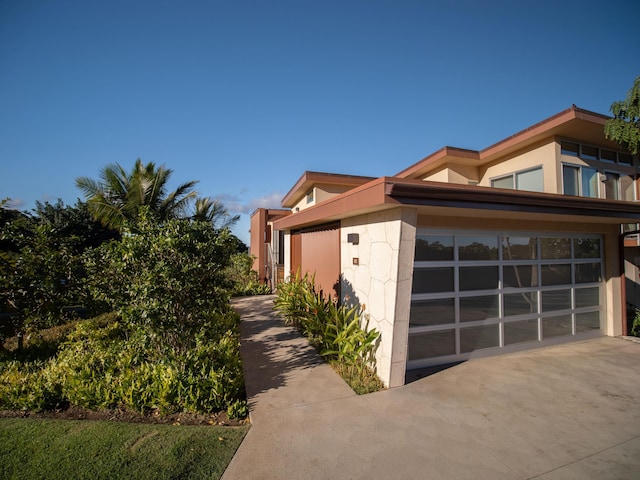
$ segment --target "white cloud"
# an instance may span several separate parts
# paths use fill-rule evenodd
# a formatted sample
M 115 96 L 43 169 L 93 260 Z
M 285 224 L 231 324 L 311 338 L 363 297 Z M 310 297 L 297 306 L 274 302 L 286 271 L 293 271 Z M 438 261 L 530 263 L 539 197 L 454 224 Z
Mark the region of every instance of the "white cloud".
M 239 213 L 250 214 L 258 208 L 281 208 L 281 201 L 284 195 L 280 192 L 273 192 L 261 197 L 244 201 L 235 195 L 231 194 L 221 194 L 214 197 L 225 205 L 231 214 Z
M 6 209 L 21 210 L 24 206 L 26 202 L 22 199 L 18 198 L 10 198 L 6 205 L 5 206 Z

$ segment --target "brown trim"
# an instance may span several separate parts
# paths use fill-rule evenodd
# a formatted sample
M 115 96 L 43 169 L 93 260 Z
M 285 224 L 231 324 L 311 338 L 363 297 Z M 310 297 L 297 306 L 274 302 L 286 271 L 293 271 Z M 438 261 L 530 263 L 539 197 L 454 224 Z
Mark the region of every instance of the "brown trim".
M 340 229 L 340 222 L 331 222 L 323 224 L 319 225 L 316 225 L 309 227 L 294 230 L 290 233 L 310 233 L 328 230 Z
M 571 196 L 565 195 L 501 189 L 486 187 L 456 185 L 434 182 L 405 183 L 387 183 L 385 194 L 397 200 L 402 204 L 440 206 L 543 213 L 567 215 L 610 217 L 620 214 L 627 219 L 640 219 L 640 205 L 626 202 Z
M 588 216 L 600 219 L 600 223 L 634 223 L 640 221 L 640 203 L 578 197 L 559 194 L 541 193 L 435 182 L 388 177 L 382 177 L 369 183 L 332 198 L 322 203 L 276 221 L 275 228 L 281 230 L 299 229 L 361 214 L 402 206 L 441 206 L 459 208 L 575 216 L 581 217 Z
M 374 179 L 374 177 L 359 176 L 309 171 L 305 171 L 302 175 L 281 201 L 281 206 L 291 208 L 313 185 L 320 184 L 325 184 L 356 187 Z
M 586 130 L 592 130 L 591 133 L 597 133 L 602 136 L 602 144 L 614 145 L 610 140 L 606 140 L 604 134 L 604 124 L 611 117 L 579 108 L 574 105 L 558 113 L 496 143 L 479 151 L 462 149 L 451 147 L 444 147 L 395 175 L 401 178 L 417 178 L 423 176 L 437 168 L 447 158 L 460 160 L 452 163 L 467 163 L 471 159 L 476 160 L 476 165 L 483 165 L 547 138 L 553 138 L 559 136 L 571 138 L 577 135 L 582 136 Z

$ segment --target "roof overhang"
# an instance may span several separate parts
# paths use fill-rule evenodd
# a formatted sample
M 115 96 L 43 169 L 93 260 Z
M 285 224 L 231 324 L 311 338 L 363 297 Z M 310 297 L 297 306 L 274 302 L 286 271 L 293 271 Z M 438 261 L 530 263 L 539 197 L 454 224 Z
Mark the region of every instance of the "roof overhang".
M 573 106 L 507 138 L 480 151 L 460 149 L 453 147 L 444 147 L 397 174 L 396 177 L 405 178 L 421 178 L 446 164 L 457 164 L 478 166 L 488 164 L 500 158 L 506 157 L 526 148 L 552 138 L 565 138 L 584 143 L 593 143 L 616 150 L 620 147 L 614 142 L 605 138 L 604 131 L 604 125 L 610 117 Z
M 314 206 L 275 221 L 274 228 L 281 230 L 297 229 L 378 211 L 401 207 L 416 207 L 420 213 L 438 216 L 454 215 L 525 220 L 530 219 L 564 222 L 569 221 L 581 223 L 615 224 L 640 222 L 640 204 L 627 202 L 552 194 L 433 182 L 392 177 L 382 177 Z
M 348 187 L 356 187 L 369 182 L 375 178 L 373 177 L 361 176 L 305 171 L 296 183 L 285 196 L 282 200 L 281 205 L 286 208 L 293 208 L 296 204 L 313 186 L 322 184 L 327 185 L 343 186 Z

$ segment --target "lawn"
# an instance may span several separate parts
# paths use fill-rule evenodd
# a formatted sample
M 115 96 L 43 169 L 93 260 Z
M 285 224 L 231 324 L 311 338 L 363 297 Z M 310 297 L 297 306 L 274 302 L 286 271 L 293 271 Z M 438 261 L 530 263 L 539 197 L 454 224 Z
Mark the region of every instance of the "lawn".
M 0 479 L 31 479 L 64 480 L 71 479 L 185 479 L 198 478 L 217 479 L 221 477 L 247 432 L 250 426 L 233 427 L 211 426 L 181 426 L 81 420 L 59 420 L 0 418 Z

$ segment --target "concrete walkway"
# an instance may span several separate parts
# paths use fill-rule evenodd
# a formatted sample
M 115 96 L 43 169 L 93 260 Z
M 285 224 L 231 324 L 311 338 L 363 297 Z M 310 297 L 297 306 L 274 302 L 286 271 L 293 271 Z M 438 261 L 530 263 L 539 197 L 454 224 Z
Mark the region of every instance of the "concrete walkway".
M 242 319 L 242 354 L 251 414 L 252 427 L 222 478 L 226 480 L 255 479 L 533 479 L 640 479 L 640 344 L 617 338 L 602 338 L 471 361 L 423 378 L 403 387 L 363 396 L 357 396 L 296 332 L 273 317 L 271 296 L 246 298 L 233 302 Z

